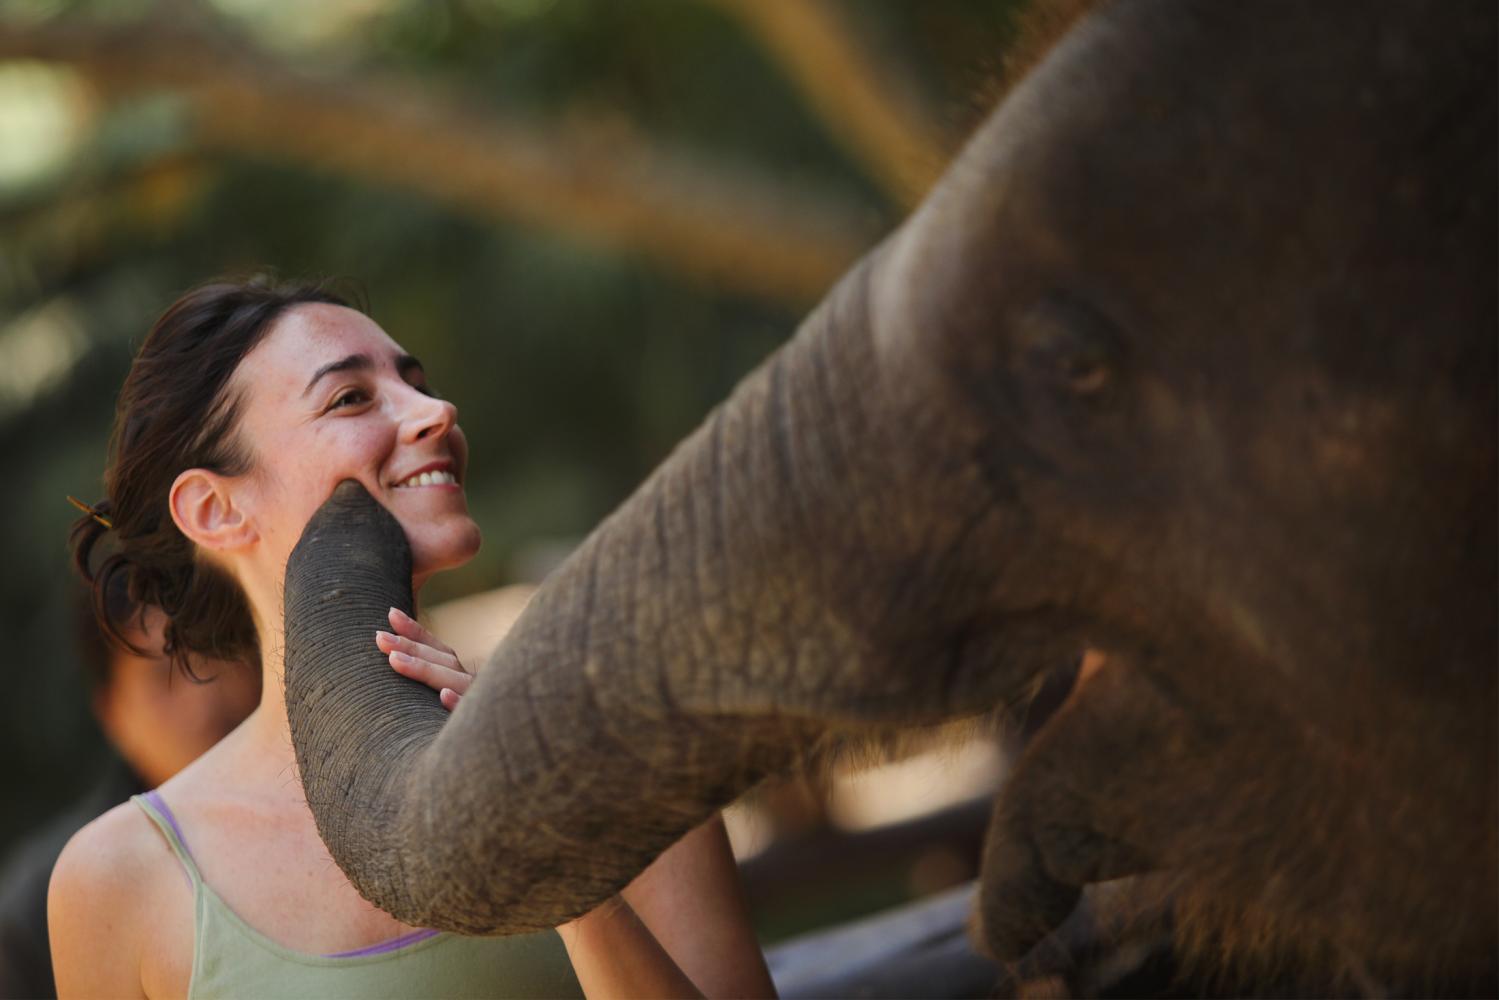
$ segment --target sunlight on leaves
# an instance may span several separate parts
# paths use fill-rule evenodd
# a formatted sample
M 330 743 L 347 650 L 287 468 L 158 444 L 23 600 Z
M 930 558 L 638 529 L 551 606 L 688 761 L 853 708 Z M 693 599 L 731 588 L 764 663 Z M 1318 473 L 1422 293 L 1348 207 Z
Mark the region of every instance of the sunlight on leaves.
M 273 48 L 283 50 L 313 49 L 340 43 L 357 34 L 370 23 L 408 5 L 407 0 L 321 0 L 313 5 L 295 0 L 209 0 L 210 5 L 245 28 L 261 42 Z
M 22 315 L 0 330 L 0 419 L 24 408 L 34 399 L 60 383 L 87 350 L 88 342 L 81 316 L 67 298 L 56 298 Z
M 0 197 L 45 180 L 61 169 L 85 136 L 93 116 L 93 105 L 89 89 L 74 72 L 38 63 L 19 62 L 0 65 Z

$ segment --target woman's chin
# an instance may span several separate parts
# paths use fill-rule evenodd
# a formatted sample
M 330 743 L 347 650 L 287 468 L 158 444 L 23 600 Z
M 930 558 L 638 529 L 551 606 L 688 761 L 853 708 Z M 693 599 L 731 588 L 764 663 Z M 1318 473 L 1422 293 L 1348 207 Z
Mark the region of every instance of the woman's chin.
M 415 532 L 408 530 L 407 534 L 412 546 L 413 566 L 413 577 L 420 582 L 439 572 L 458 567 L 470 561 L 480 548 L 481 534 L 477 525 L 471 519 L 463 518 L 464 522 L 440 527 L 427 525 Z

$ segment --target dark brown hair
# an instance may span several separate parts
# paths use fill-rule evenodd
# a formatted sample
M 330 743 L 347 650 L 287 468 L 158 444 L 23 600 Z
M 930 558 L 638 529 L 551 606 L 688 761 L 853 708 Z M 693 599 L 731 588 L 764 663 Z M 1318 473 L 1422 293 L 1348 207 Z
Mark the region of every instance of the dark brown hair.
M 74 565 L 91 588 L 94 614 L 108 639 L 138 652 L 125 627 L 149 605 L 160 607 L 167 617 L 164 650 L 176 666 L 195 680 L 188 654 L 259 664 L 258 640 L 246 598 L 237 583 L 196 555 L 195 546 L 179 531 L 170 515 L 167 496 L 176 477 L 187 468 L 205 468 L 228 476 L 245 472 L 251 461 L 234 431 L 239 400 L 227 389 L 234 370 L 288 309 L 304 303 L 322 303 L 358 308 L 322 283 L 282 284 L 267 276 L 213 281 L 194 288 L 175 301 L 155 323 L 135 357 L 118 399 L 105 476 L 106 498 L 75 522 L 69 535 Z M 118 596 L 121 576 L 128 601 L 122 615 Z

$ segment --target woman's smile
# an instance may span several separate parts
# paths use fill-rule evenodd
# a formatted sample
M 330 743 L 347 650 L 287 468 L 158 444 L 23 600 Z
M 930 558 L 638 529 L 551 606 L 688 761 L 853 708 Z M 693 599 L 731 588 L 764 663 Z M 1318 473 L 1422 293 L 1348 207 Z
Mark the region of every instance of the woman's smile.
M 442 487 L 450 491 L 461 491 L 461 484 L 451 462 L 438 461 L 423 466 L 403 477 L 393 484 L 393 489 L 406 490 L 424 488 Z

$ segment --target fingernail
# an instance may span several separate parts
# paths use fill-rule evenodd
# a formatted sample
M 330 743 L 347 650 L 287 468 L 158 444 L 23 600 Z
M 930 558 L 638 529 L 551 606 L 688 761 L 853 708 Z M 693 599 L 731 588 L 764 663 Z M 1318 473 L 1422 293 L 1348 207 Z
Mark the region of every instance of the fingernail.
M 414 658 L 402 652 L 396 651 L 389 654 L 392 664 L 411 665 L 416 662 Z
M 377 643 L 382 639 L 389 641 L 393 641 L 395 637 L 393 634 L 382 630 L 378 630 L 375 632 Z
M 389 609 L 391 614 L 399 615 L 404 618 L 410 617 L 398 608 L 393 606 Z

